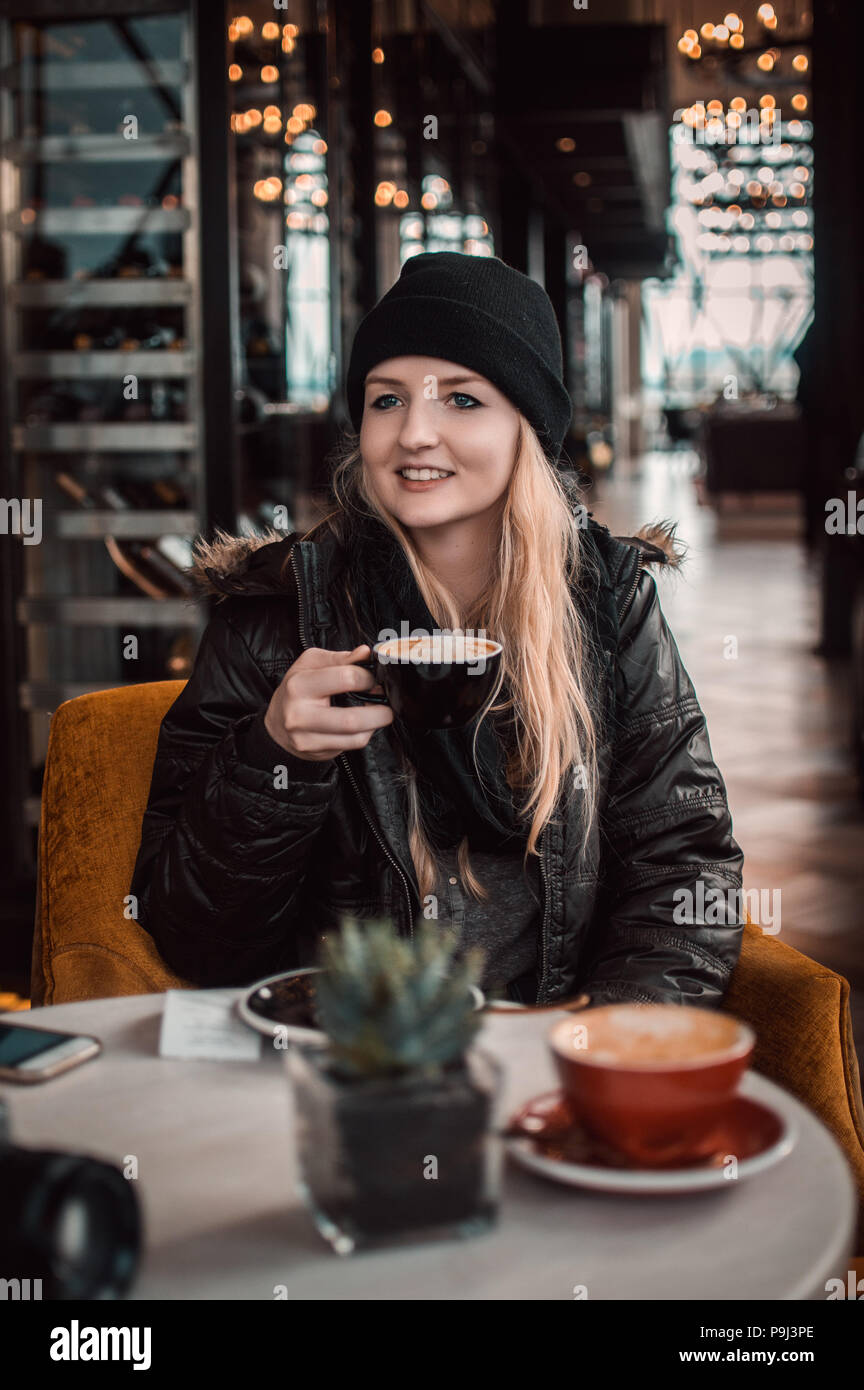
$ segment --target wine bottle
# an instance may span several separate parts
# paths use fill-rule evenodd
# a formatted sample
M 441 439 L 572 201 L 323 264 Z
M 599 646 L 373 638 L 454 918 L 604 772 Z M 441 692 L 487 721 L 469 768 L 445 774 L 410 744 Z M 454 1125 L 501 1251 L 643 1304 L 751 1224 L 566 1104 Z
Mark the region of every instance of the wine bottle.
M 106 547 L 122 573 L 152 597 L 176 597 L 194 594 L 195 589 L 186 571 L 194 559 L 189 538 L 180 536 L 163 536 L 151 539 L 119 538 L 109 535 L 105 537 Z M 88 510 L 103 510 L 127 512 L 135 509 L 124 492 L 124 485 L 106 481 L 89 492 L 69 473 L 59 470 L 54 476 L 61 489 L 80 506 Z

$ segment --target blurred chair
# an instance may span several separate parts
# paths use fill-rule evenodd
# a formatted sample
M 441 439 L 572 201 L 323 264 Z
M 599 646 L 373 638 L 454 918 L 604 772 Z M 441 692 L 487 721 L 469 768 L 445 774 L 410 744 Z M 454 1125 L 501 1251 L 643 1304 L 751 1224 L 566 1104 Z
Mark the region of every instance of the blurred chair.
M 705 483 L 708 494 L 770 492 L 796 492 L 800 490 L 807 464 L 800 408 L 795 403 L 779 402 L 772 410 L 749 405 L 745 402 L 724 402 L 720 401 L 705 415 L 702 422 L 701 445 L 705 463 Z
M 757 1036 L 753 1068 L 792 1093 L 820 1118 L 846 1153 L 859 1193 L 859 1217 L 855 1249 L 864 1251 L 864 1106 L 850 1014 L 850 987 L 846 979 L 764 932 L 748 920 L 743 936 L 741 955 L 724 1002 L 724 1009 L 750 1023 Z
M 123 913 L 140 841 L 142 816 L 146 807 L 161 720 L 186 683 L 181 679 L 128 686 L 78 697 L 59 706 L 52 717 L 43 785 L 39 833 L 37 900 L 31 979 L 32 1007 L 91 998 L 158 992 L 187 985 L 167 968 L 148 933 Z
M 93 693 L 63 703 L 53 715 L 46 763 L 39 835 L 39 874 L 31 988 L 33 1006 L 190 987 L 165 966 L 149 934 L 123 912 L 139 844 L 161 720 L 184 686 L 183 681 L 164 681 Z M 754 1068 L 790 1091 L 815 1112 L 841 1145 L 853 1171 L 864 1211 L 864 1107 L 851 1028 L 848 981 L 747 922 L 741 955 L 723 1007 L 750 1023 L 757 1035 Z M 864 1250 L 864 1221 L 857 1247 Z

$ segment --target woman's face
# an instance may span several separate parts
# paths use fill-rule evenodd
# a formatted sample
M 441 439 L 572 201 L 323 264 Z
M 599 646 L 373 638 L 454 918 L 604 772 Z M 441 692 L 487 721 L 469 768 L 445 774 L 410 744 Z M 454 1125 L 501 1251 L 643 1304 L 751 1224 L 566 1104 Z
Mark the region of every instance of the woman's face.
M 469 369 L 439 358 L 408 355 L 382 361 L 367 375 L 360 442 L 368 482 L 380 503 L 409 531 L 492 515 L 508 486 L 516 462 L 520 415 L 508 399 L 486 379 Z M 406 469 L 426 475 L 444 472 L 448 476 L 437 480 L 408 480 L 402 472 Z

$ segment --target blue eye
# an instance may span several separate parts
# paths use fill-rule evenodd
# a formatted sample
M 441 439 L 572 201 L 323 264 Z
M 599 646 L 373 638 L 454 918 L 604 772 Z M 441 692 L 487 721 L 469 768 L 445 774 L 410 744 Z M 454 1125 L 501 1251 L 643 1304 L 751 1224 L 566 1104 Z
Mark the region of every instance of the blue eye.
M 466 392 L 453 392 L 447 399 L 455 401 L 460 400 L 469 404 L 457 404 L 457 410 L 464 412 L 482 407 L 482 403 Z M 385 393 L 369 403 L 371 409 L 384 411 L 390 408 L 385 402 L 399 401 L 400 398 L 393 393 Z

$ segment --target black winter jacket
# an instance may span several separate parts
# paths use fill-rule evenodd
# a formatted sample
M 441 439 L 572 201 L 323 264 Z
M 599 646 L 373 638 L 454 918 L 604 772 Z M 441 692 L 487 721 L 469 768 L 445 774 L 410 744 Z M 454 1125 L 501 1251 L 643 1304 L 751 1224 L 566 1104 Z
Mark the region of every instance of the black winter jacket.
M 204 633 L 190 679 L 162 722 L 131 892 L 138 900 L 138 918 L 168 965 L 187 981 L 204 986 L 239 985 L 314 961 L 319 937 L 339 924 L 340 915 L 391 916 L 408 935 L 423 913 L 394 778 L 398 765 L 392 726 L 377 731 L 366 746 L 322 763 L 295 758 L 271 739 L 262 722 L 273 692 L 304 647 L 350 650 L 356 643 L 328 577 L 334 541 L 271 535 L 255 538 L 222 536 L 199 551 L 198 581 L 221 598 Z M 734 838 L 723 779 L 713 760 L 704 715 L 664 617 L 649 564 L 680 564 L 671 527 L 649 526 L 633 538 L 615 538 L 591 519 L 586 536 L 595 549 L 609 606 L 620 622 L 617 649 L 606 653 L 606 698 L 614 698 L 611 732 L 599 745 L 600 816 L 584 853 L 567 813 L 546 825 L 539 840 L 543 911 L 534 975 L 518 997 L 548 1004 L 588 991 L 594 1003 L 628 1000 L 718 1006 L 740 953 L 743 919 L 738 913 L 743 855 Z M 694 910 L 682 916 L 676 890 L 691 890 Z M 703 904 L 719 902 L 719 889 L 729 910 L 705 912 Z

